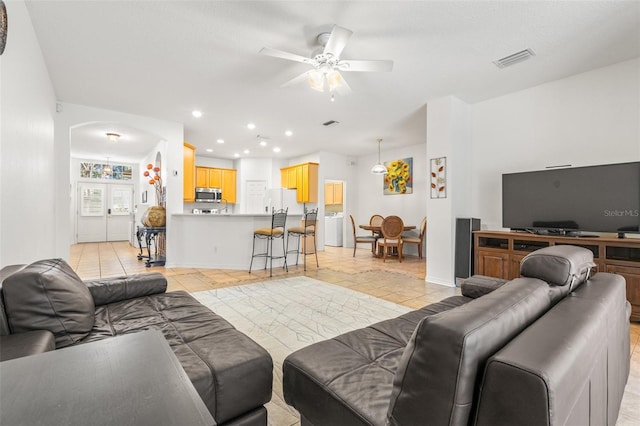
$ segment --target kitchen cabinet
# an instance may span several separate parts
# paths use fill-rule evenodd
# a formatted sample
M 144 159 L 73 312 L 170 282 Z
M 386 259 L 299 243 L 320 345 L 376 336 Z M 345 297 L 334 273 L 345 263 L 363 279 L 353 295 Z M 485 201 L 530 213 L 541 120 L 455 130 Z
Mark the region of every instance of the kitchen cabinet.
M 298 166 L 294 166 L 281 169 L 281 184 L 282 188 L 292 189 L 296 189 L 298 185 L 297 176 Z
M 343 182 L 329 182 L 325 184 L 325 205 L 343 205 Z
M 230 204 L 235 204 L 237 201 L 236 189 L 237 171 L 233 169 L 216 168 L 197 166 L 196 169 L 196 187 L 211 188 L 220 188 L 222 191 L 222 197 Z
M 281 183 L 283 188 L 296 189 L 298 203 L 317 203 L 318 199 L 318 163 L 313 163 L 304 163 L 283 168 L 281 168 Z
M 520 276 L 520 262 L 529 253 L 541 248 L 556 245 L 573 245 L 586 248 L 593 252 L 596 271 L 601 271 L 618 274 L 625 278 L 626 284 L 626 296 L 632 307 L 631 321 L 640 321 L 640 239 L 628 238 L 624 239 L 601 237 L 584 237 L 580 238 L 561 236 L 535 235 L 502 231 L 474 231 L 474 273 L 504 279 L 514 279 Z
M 195 202 L 195 171 L 196 173 L 195 164 L 195 147 L 184 141 L 183 146 L 183 201 L 191 203 Z

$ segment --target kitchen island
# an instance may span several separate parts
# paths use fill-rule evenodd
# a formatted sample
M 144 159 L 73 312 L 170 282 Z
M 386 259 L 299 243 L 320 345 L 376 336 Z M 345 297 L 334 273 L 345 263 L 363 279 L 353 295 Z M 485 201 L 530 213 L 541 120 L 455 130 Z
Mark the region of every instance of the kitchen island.
M 251 260 L 253 237 L 253 231 L 258 228 L 267 228 L 271 226 L 271 214 L 200 214 L 185 213 L 181 214 L 173 214 L 171 224 L 177 237 L 172 243 L 173 249 L 170 261 L 167 261 L 167 267 L 179 266 L 189 268 L 232 269 L 248 271 Z M 302 219 L 302 214 L 290 214 L 287 218 L 286 228 L 299 225 Z M 266 244 L 264 240 L 258 240 L 256 244 L 256 252 L 263 252 Z M 274 251 L 277 255 L 282 249 L 280 240 L 275 240 L 274 245 Z M 283 259 L 276 259 L 274 263 L 274 267 L 283 265 Z M 263 268 L 263 264 L 259 261 L 254 263 L 254 269 Z

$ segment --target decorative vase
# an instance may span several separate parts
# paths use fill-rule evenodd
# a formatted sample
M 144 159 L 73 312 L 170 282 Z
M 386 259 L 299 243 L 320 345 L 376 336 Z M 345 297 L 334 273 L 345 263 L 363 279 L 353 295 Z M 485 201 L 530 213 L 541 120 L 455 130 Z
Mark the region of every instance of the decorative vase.
M 164 227 L 166 223 L 166 211 L 164 207 L 160 206 L 152 206 L 147 209 L 142 218 L 142 222 L 144 226 L 151 227 Z

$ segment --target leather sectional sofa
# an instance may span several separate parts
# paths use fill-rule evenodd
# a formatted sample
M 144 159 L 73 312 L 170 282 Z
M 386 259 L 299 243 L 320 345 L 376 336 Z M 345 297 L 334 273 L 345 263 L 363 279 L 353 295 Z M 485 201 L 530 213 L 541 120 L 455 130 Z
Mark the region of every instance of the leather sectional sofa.
M 272 358 L 263 348 L 185 292 L 166 292 L 167 282 L 162 274 L 155 273 L 83 282 L 63 259 L 41 260 L 28 266 L 18 265 L 4 267 L 0 273 L 0 356 L 5 360 L 73 345 L 86 344 L 120 335 L 151 329 L 160 330 L 218 425 L 267 425 L 267 414 L 264 405 L 271 399 L 272 385 Z
M 436 425 L 474 425 L 485 426 L 593 424 L 615 425 L 630 367 L 629 328 L 630 306 L 626 300 L 624 279 L 618 275 L 599 273 L 589 278 L 594 258 L 588 249 L 570 246 L 552 246 L 529 254 L 521 263 L 521 278 L 510 281 L 477 278 L 462 286 L 462 296 L 454 296 L 412 312 L 308 346 L 289 355 L 283 364 L 283 389 L 286 402 L 300 412 L 302 425 L 381 425 L 401 426 Z

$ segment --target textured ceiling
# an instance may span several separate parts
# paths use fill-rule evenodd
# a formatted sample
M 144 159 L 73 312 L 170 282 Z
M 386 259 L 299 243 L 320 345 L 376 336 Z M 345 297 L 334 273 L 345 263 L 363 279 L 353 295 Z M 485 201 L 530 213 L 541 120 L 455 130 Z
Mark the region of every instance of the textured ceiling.
M 430 100 L 450 94 L 472 103 L 640 56 L 640 1 L 357 1 L 194 1 L 27 1 L 27 6 L 59 100 L 185 123 L 185 139 L 198 147 L 198 154 L 230 159 L 236 151 L 244 157 L 299 156 L 322 149 L 353 157 L 376 152 L 375 138 L 384 138 L 383 149 L 425 142 L 425 104 Z M 279 85 L 307 70 L 307 65 L 257 54 L 265 46 L 309 57 L 318 33 L 330 30 L 334 23 L 354 32 L 341 56 L 345 59 L 393 59 L 395 68 L 389 73 L 343 73 L 353 92 L 330 103 L 330 94 L 312 91 L 306 83 L 283 89 Z M 536 57 L 511 67 L 499 70 L 492 61 L 526 48 L 534 49 Z M 104 142 L 104 137 L 86 128 L 74 149 L 95 134 Z M 269 147 L 259 147 L 257 135 L 269 136 Z M 327 120 L 338 120 L 341 124 L 327 129 L 320 125 Z M 191 116 L 192 109 L 200 109 L 205 114 L 199 120 Z M 246 128 L 248 121 L 258 125 L 253 131 Z M 290 138 L 283 135 L 286 128 L 295 132 Z M 277 155 L 270 150 L 276 145 L 283 150 Z M 222 145 L 215 142 L 219 137 L 226 141 Z M 120 129 L 124 136 L 131 129 Z M 114 131 L 118 123 L 109 123 Z M 241 154 L 247 148 L 252 154 Z

